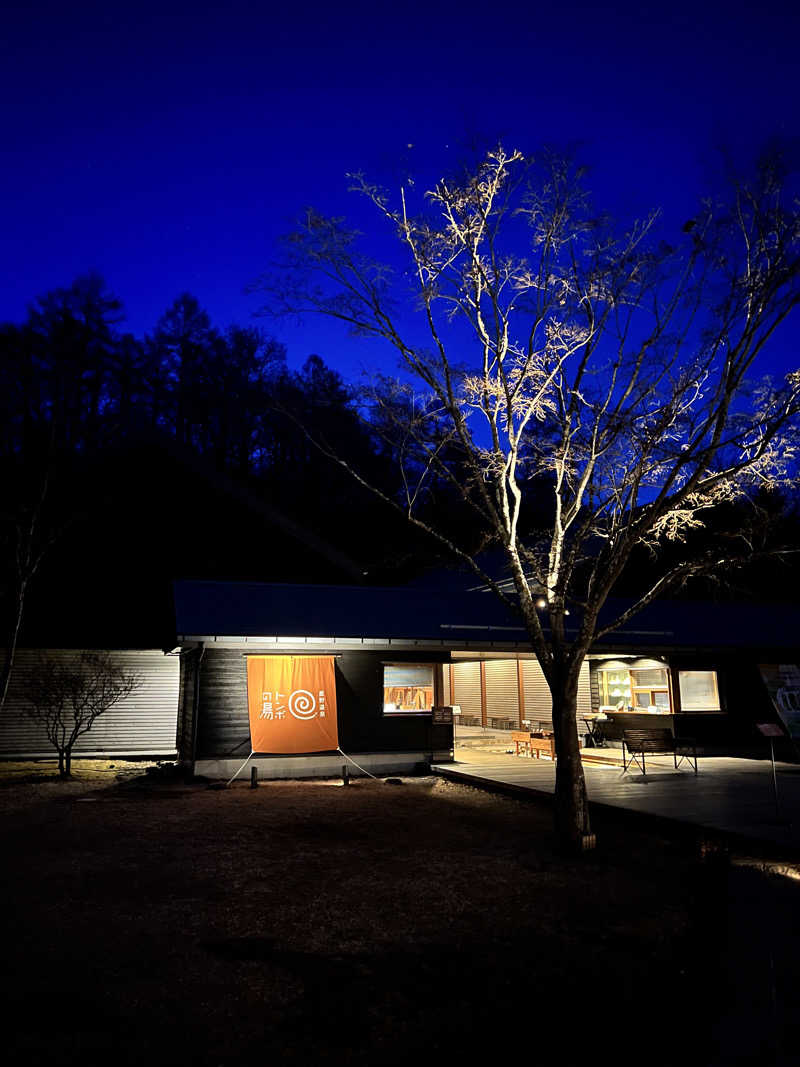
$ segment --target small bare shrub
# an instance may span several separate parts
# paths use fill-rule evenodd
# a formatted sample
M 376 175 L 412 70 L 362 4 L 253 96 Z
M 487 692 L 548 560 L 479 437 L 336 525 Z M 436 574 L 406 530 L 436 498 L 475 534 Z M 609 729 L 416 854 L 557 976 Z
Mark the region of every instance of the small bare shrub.
M 108 651 L 83 651 L 75 660 L 61 660 L 45 655 L 39 656 L 26 695 L 28 716 L 44 729 L 49 742 L 58 751 L 59 773 L 62 778 L 70 778 L 72 750 L 79 737 L 89 731 L 98 717 L 140 688 L 142 681 L 139 676 L 124 669 Z

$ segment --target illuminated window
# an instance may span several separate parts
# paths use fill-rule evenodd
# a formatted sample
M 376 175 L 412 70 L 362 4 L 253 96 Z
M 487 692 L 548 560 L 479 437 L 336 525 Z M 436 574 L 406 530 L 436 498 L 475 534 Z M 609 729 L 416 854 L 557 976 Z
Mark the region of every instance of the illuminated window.
M 626 667 L 619 668 L 607 668 L 601 669 L 600 674 L 602 681 L 602 703 L 608 706 L 621 706 L 626 707 L 631 704 L 631 691 L 630 674 Z
M 633 706 L 645 710 L 670 711 L 669 686 L 666 668 L 636 670 L 630 670 Z
M 671 706 L 667 668 L 659 666 L 629 669 L 621 664 L 612 667 L 600 668 L 601 690 L 601 701 L 605 706 L 616 707 L 621 710 L 634 710 L 642 712 L 671 712 Z
M 385 664 L 383 682 L 383 706 L 384 714 L 431 714 L 434 697 L 434 669 L 432 665 L 407 664 Z
M 715 671 L 682 671 L 678 671 L 681 702 L 681 710 L 686 711 L 712 711 L 720 709 L 717 675 Z

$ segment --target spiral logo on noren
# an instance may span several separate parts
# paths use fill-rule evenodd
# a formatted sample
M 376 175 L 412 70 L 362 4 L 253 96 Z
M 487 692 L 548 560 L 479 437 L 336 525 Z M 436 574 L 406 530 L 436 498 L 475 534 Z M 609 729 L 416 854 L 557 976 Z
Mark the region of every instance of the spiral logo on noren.
M 317 710 L 317 702 L 314 694 L 306 690 L 294 690 L 289 696 L 288 707 L 291 714 L 296 718 L 300 720 L 308 720 L 316 716 Z

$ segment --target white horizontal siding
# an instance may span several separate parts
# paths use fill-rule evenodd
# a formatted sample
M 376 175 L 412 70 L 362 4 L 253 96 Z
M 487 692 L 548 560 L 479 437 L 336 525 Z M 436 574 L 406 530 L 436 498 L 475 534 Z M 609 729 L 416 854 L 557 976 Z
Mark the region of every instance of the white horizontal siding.
M 492 719 L 509 719 L 518 722 L 518 681 L 516 660 L 490 660 L 485 663 L 487 718 L 491 723 Z
M 591 684 L 589 666 L 588 662 L 584 661 L 581 667 L 578 686 L 577 703 L 577 713 L 580 720 L 580 715 L 588 715 L 592 712 Z M 579 723 L 579 727 L 584 724 Z M 583 732 L 579 728 L 579 733 Z
M 524 697 L 525 705 L 525 719 L 552 722 L 552 701 L 549 688 L 540 666 L 538 660 L 524 660 L 523 665 Z
M 452 703 L 461 707 L 463 717 L 475 717 L 480 724 L 481 720 L 481 705 L 480 664 L 476 662 L 454 663 L 454 692 L 452 696 Z
M 173 755 L 176 751 L 179 669 L 178 657 L 168 656 L 157 650 L 123 650 L 114 652 L 115 659 L 125 670 L 138 674 L 143 686 L 97 719 L 89 732 L 80 737 L 73 750 L 74 755 Z M 40 654 L 56 659 L 77 659 L 81 652 L 73 650 L 23 650 L 18 651 L 7 698 L 0 720 L 0 755 L 22 757 L 53 756 L 54 752 L 47 741 L 44 730 L 25 714 L 25 694 L 29 679 Z
M 552 699 L 548 685 L 540 666 L 538 660 L 525 660 L 523 664 L 525 711 L 525 719 L 552 722 Z M 588 662 L 584 662 L 581 667 L 578 684 L 577 702 L 578 732 L 582 733 L 580 717 L 591 712 L 591 696 L 590 675 Z

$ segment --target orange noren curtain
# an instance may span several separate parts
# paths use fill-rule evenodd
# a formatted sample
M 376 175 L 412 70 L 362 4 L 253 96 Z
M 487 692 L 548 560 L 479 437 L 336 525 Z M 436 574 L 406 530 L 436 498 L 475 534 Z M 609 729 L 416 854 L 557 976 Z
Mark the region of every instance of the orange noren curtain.
M 338 750 L 338 735 L 334 656 L 248 656 L 247 663 L 248 704 L 252 748 L 254 752 L 296 754 Z

